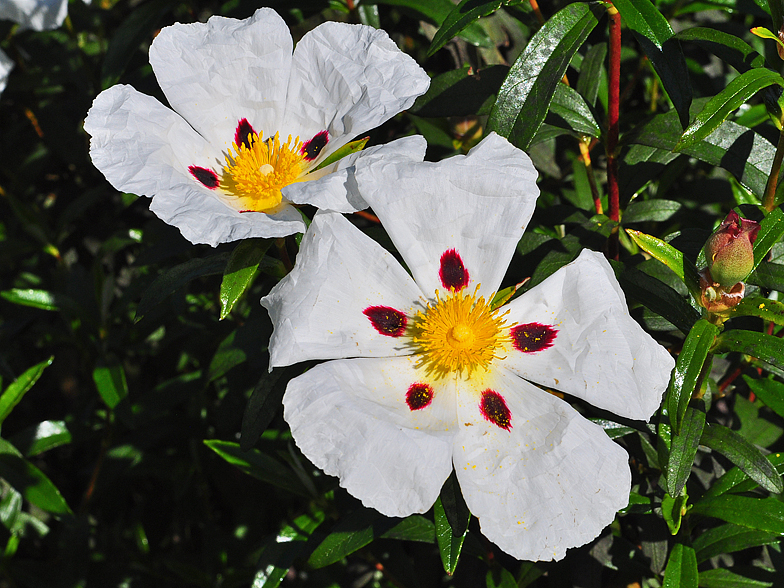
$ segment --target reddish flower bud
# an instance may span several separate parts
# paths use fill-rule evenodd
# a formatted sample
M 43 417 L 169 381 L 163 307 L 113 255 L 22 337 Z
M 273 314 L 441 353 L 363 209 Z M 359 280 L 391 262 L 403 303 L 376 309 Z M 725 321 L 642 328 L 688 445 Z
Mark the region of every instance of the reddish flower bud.
M 742 218 L 733 210 L 727 216 L 705 244 L 705 254 L 710 274 L 714 282 L 718 283 L 725 289 L 729 289 L 746 278 L 751 272 L 754 266 L 753 244 L 761 225 L 755 221 Z

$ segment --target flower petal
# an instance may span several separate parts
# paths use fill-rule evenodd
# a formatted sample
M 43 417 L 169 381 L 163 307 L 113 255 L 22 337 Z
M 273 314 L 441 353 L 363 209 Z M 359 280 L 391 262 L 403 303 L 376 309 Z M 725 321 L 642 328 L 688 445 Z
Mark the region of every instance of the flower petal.
M 384 334 L 374 327 L 370 317 L 363 312 L 372 307 L 385 307 L 409 317 L 422 306 L 418 301 L 422 295 L 414 282 L 392 255 L 356 228 L 339 213 L 318 212 L 302 241 L 295 268 L 260 302 L 268 310 L 275 328 L 270 341 L 270 367 L 288 365 L 308 359 L 329 359 L 361 356 L 378 357 L 405 355 L 411 352 L 403 343 L 408 339 Z
M 283 207 L 277 214 L 249 213 L 240 214 L 220 201 L 217 195 L 199 184 L 187 171 L 190 165 L 214 167 L 219 154 L 177 114 L 151 97 L 140 93 L 129 86 L 117 85 L 101 93 L 95 100 L 84 123 L 84 128 L 91 136 L 90 153 L 94 164 L 117 190 L 154 197 L 150 209 L 163 220 L 179 228 L 185 237 L 193 243 L 208 243 L 212 245 L 241 238 L 282 236 L 303 231 L 305 226 L 298 212 L 290 206 Z
M 562 559 L 567 548 L 581 545 L 596 537 L 614 518 L 616 512 L 628 504 L 631 476 L 626 451 L 609 439 L 601 428 L 582 417 L 565 402 L 539 389 L 501 368 L 484 383 L 505 402 L 511 414 L 511 425 L 508 430 L 492 422 L 480 410 L 478 388 L 459 388 L 458 417 L 461 428 L 455 439 L 454 464 L 461 489 L 470 510 L 479 520 L 482 533 L 506 552 L 519 559 L 530 560 Z
M 667 351 L 657 343 L 630 317 L 623 293 L 608 262 L 601 254 L 584 249 L 578 258 L 508 305 L 507 323 L 529 324 L 534 323 L 552 327 L 557 331 L 550 347 L 528 354 L 512 348 L 503 364 L 523 377 L 546 386 L 551 386 L 585 400 L 598 407 L 629 418 L 646 420 L 658 408 L 675 362 Z
M 364 504 L 388 516 L 403 516 L 428 510 L 436 499 L 444 482 L 452 470 L 452 440 L 455 430 L 454 391 L 445 386 L 436 390 L 431 405 L 421 410 L 410 410 L 406 403 L 406 392 L 417 376 L 412 357 L 385 359 L 362 359 L 331 361 L 317 366 L 289 382 L 283 401 L 284 417 L 290 426 L 295 441 L 305 456 L 326 473 L 340 477 L 340 485 Z
M 246 118 L 257 132 L 264 132 L 265 138 L 279 129 L 284 111 L 293 45 L 288 28 L 282 18 L 272 9 L 262 7 L 250 19 L 240 20 L 215 16 L 206 23 L 178 24 L 163 28 L 151 45 L 149 58 L 158 82 L 172 107 L 180 114 L 216 148 L 224 150 L 233 143 L 238 122 Z
M 0 49 L 0 94 L 6 88 L 8 80 L 9 75 L 15 64 L 13 60 L 4 52 Z
M 441 257 L 453 248 L 462 260 L 469 277 L 467 286 L 470 290 L 477 284 L 481 284 L 480 292 L 487 298 L 498 288 L 520 237 L 533 212 L 538 191 L 535 181 L 537 174 L 527 155 L 496 134 L 492 133 L 465 156 L 456 156 L 437 163 L 402 163 L 372 156 L 356 173 L 360 193 L 379 217 L 420 287 L 431 298 L 436 289 L 447 289 L 439 277 Z
M 37 31 L 50 30 L 60 27 L 67 16 L 68 0 L 42 0 L 12 1 L 7 0 L 0 3 L 0 20 L 11 20 L 20 24 L 20 30 L 31 29 Z
M 362 165 L 364 159 L 373 156 L 382 157 L 386 160 L 407 161 L 423 161 L 427 145 L 424 137 L 417 135 L 398 139 L 387 144 L 372 147 L 345 157 L 324 169 L 324 177 L 314 180 L 291 184 L 282 190 L 285 198 L 291 202 L 299 204 L 309 204 L 318 208 L 348 213 L 367 208 L 368 204 L 362 198 L 356 186 L 355 173 L 356 167 Z
M 282 129 L 294 129 L 303 141 L 324 130 L 328 131 L 330 140 L 323 153 L 330 153 L 361 133 L 376 127 L 401 111 L 411 106 L 416 98 L 427 90 L 431 80 L 412 58 L 401 51 L 384 31 L 367 26 L 333 22 L 326 22 L 305 34 L 294 50 L 288 92 L 288 104 Z

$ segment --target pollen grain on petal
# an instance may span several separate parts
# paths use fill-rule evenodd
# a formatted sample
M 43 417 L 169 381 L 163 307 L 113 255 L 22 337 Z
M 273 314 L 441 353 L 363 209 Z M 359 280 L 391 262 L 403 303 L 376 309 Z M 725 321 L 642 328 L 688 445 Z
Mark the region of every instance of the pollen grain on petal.
M 479 405 L 480 412 L 485 419 L 502 429 L 509 431 L 512 427 L 511 422 L 512 415 L 503 397 L 497 392 L 491 389 L 486 389 L 481 394 L 481 399 Z
M 406 393 L 406 403 L 411 411 L 420 410 L 428 406 L 432 401 L 434 394 L 432 386 L 421 382 L 416 382 L 409 387 Z
M 459 253 L 454 248 L 446 251 L 442 254 L 440 259 L 439 278 L 444 288 L 449 290 L 460 291 L 468 285 L 470 278 L 467 270 Z
M 325 130 L 318 133 L 311 139 L 303 144 L 300 151 L 305 160 L 310 162 L 315 160 L 329 141 L 329 136 L 328 131 Z
M 192 165 L 188 167 L 188 170 L 194 178 L 206 187 L 212 190 L 216 189 L 219 185 L 219 179 L 217 175 L 213 170 L 206 168 Z
M 558 332 L 553 326 L 543 324 L 536 322 L 531 323 L 516 325 L 510 330 L 510 334 L 514 348 L 523 353 L 535 353 L 550 348 L 555 340 Z
M 373 326 L 380 334 L 391 337 L 399 337 L 404 334 L 408 323 L 408 319 L 404 313 L 391 307 L 378 305 L 368 307 L 362 312 L 370 321 Z

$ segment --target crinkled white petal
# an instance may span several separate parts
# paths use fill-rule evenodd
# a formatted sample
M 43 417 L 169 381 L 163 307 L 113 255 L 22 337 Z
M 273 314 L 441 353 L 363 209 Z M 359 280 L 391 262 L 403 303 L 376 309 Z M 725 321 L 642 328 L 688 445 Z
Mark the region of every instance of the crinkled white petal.
M 500 368 L 485 384 L 503 397 L 511 413 L 511 428 L 507 431 L 485 419 L 478 408 L 481 388 L 459 387 L 458 418 L 460 431 L 455 439 L 454 463 L 461 490 L 471 512 L 478 517 L 482 533 L 504 551 L 519 559 L 537 561 L 563 558 L 567 548 L 582 545 L 594 538 L 613 520 L 616 512 L 627 505 L 631 480 L 627 453 L 610 439 L 601 428 L 582 417 L 566 403 Z
M 297 133 L 304 142 L 316 134 L 327 129 L 330 140 L 325 150 L 325 154 L 333 151 L 361 133 L 374 128 L 412 105 L 415 99 L 427 90 L 430 80 L 424 71 L 412 58 L 401 51 L 384 31 L 367 26 L 333 22 L 326 22 L 305 34 L 294 50 L 288 92 L 288 103 L 282 128 Z
M 20 24 L 20 30 L 31 29 L 38 31 L 54 29 L 61 26 L 67 15 L 68 0 L 0 0 L 0 20 L 10 20 Z
M 4 52 L 0 49 L 0 93 L 2 93 L 7 86 L 8 78 L 15 64 L 13 60 Z
M 269 312 L 274 328 L 269 347 L 271 367 L 288 365 L 309 359 L 326 359 L 356 357 L 385 357 L 409 354 L 411 350 L 405 346 L 408 337 L 395 337 L 379 334 L 363 311 L 370 306 L 388 306 L 411 316 L 424 307 L 419 300 L 422 295 L 414 282 L 392 255 L 337 213 L 318 212 L 303 239 L 295 268 L 260 301 Z
M 163 28 L 151 45 L 149 58 L 159 84 L 171 106 L 218 149 L 225 150 L 233 144 L 238 122 L 245 117 L 259 134 L 263 131 L 265 138 L 279 129 L 285 107 L 293 44 L 288 28 L 280 16 L 273 9 L 261 8 L 249 19 L 242 20 L 213 16 L 206 23 L 178 24 Z
M 91 136 L 90 153 L 94 164 L 117 190 L 154 197 L 150 209 L 163 220 L 179 228 L 183 235 L 193 243 L 207 243 L 214 246 L 219 243 L 248 237 L 276 237 L 304 231 L 305 226 L 300 215 L 293 207 L 284 205 L 276 215 L 260 213 L 239 213 L 220 201 L 216 193 L 200 185 L 187 171 L 190 165 L 219 169 L 219 153 L 177 114 L 149 96 L 140 93 L 129 86 L 117 85 L 101 93 L 95 100 L 84 123 L 84 128 Z
M 372 156 L 382 157 L 386 160 L 421 162 L 424 158 L 427 145 L 424 137 L 417 135 L 398 139 L 387 144 L 371 147 L 345 157 L 324 169 L 325 175 L 319 179 L 291 184 L 282 190 L 284 197 L 291 202 L 299 204 L 310 204 L 320 209 L 331 210 L 344 213 L 351 213 L 368 207 L 358 190 L 355 175 L 356 168 L 361 167 L 365 159 Z
M 578 258 L 508 305 L 507 323 L 527 324 L 536 322 L 554 327 L 558 331 L 551 348 L 533 353 L 510 350 L 503 364 L 528 380 L 569 393 L 598 407 L 628 418 L 647 420 L 659 406 L 675 362 L 667 351 L 657 343 L 630 317 L 624 296 L 609 264 L 601 253 L 584 250 Z
M 340 485 L 364 504 L 388 516 L 401 517 L 428 510 L 436 499 L 444 482 L 452 470 L 452 447 L 455 430 L 454 390 L 446 386 L 436 389 L 432 405 L 412 412 L 405 403 L 406 390 L 418 379 L 413 357 L 384 359 L 362 359 L 331 361 L 317 366 L 289 382 L 283 401 L 284 417 L 290 426 L 294 440 L 305 456 L 326 473 L 340 478 Z
M 492 133 L 465 156 L 456 156 L 437 163 L 402 163 L 372 156 L 356 173 L 360 193 L 379 217 L 422 290 L 432 297 L 436 289 L 444 290 L 439 278 L 440 258 L 446 250 L 455 249 L 460 255 L 469 274 L 468 290 L 472 290 L 476 284 L 481 284 L 480 292 L 487 298 L 498 288 L 521 235 L 533 212 L 539 191 L 536 185 L 537 173 L 527 155 L 496 134 Z

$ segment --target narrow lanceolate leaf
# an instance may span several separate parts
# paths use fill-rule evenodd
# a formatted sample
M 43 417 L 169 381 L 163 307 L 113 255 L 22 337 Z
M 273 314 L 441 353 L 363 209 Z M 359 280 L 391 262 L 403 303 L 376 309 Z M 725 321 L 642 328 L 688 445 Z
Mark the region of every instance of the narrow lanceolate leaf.
M 327 157 L 322 163 L 318 165 L 317 170 L 323 168 L 332 164 L 347 156 L 360 151 L 365 147 L 370 137 L 364 137 L 364 138 L 352 141 L 344 145 Z
M 685 334 L 689 332 L 696 321 L 700 319 L 700 314 L 682 295 L 668 285 L 654 277 L 634 267 L 627 267 L 618 277 L 621 286 L 626 294 L 669 321 Z
M 28 369 L 12 383 L 5 390 L 0 397 L 0 425 L 23 397 L 31 388 L 41 376 L 43 372 L 53 362 L 53 356 L 46 360 Z
M 128 394 L 128 388 L 125 373 L 121 364 L 113 364 L 111 365 L 99 366 L 94 369 L 93 374 L 93 379 L 101 397 L 110 409 L 114 409 Z
M 772 497 L 762 498 L 725 494 L 720 496 L 701 500 L 694 504 L 690 512 L 693 515 L 699 515 L 716 518 L 745 527 L 778 533 L 784 536 L 784 503 Z
M 660 239 L 632 229 L 625 229 L 627 233 L 641 249 L 670 268 L 685 284 L 694 297 L 699 300 L 699 278 L 697 270 L 693 263 L 684 257 L 682 252 Z
M 698 384 L 701 372 L 719 331 L 717 327 L 705 319 L 700 319 L 694 325 L 685 340 L 669 385 L 665 402 L 667 407 L 673 434 L 677 435 L 680 431 L 686 410 Z
M 635 200 L 629 204 L 623 214 L 623 224 L 654 221 L 659 222 L 668 220 L 682 208 L 682 204 L 675 201 L 659 199 L 640 201 Z
M 762 402 L 780 416 L 784 417 L 784 383 L 776 381 L 770 378 L 762 379 L 753 379 L 747 376 L 742 377 L 751 390 Z
M 754 267 L 756 268 L 765 258 L 770 250 L 784 235 L 784 213 L 780 208 L 776 208 L 769 213 L 765 217 L 760 223 L 760 228 L 753 245 L 754 259 Z
M 784 369 L 784 341 L 778 337 L 758 332 L 735 329 L 722 333 L 717 339 L 713 353 L 739 352 L 751 356 L 780 369 Z
M 784 292 L 784 265 L 774 263 L 765 261 L 762 261 L 753 272 L 749 275 L 745 281 L 746 283 L 774 290 L 778 290 Z
M 34 456 L 56 447 L 70 443 L 72 438 L 65 421 L 44 421 L 36 425 L 24 429 L 13 435 L 10 439 L 11 443 L 26 457 Z
M 686 409 L 679 432 L 672 436 L 670 451 L 666 474 L 667 493 L 674 498 L 680 495 L 691 472 L 692 465 L 704 430 L 706 415 L 703 401 L 695 401 Z
M 427 92 L 423 95 L 419 96 L 408 112 L 423 117 L 437 117 L 483 115 L 488 115 L 494 104 L 498 93 L 509 70 L 506 65 L 494 65 L 475 72 L 470 66 L 437 75 L 432 79 Z
M 622 23 L 630 28 L 661 79 L 663 85 L 674 105 L 683 128 L 689 123 L 689 109 L 692 99 L 692 92 L 689 73 L 679 42 L 665 17 L 649 0 L 617 0 L 612 3 L 621 14 Z
M 719 555 L 762 545 L 777 543 L 781 538 L 779 533 L 768 531 L 762 531 L 743 526 L 728 523 L 707 530 L 696 538 L 693 543 L 698 563 Z
M 442 47 L 470 24 L 483 16 L 489 15 L 497 10 L 503 4 L 503 0 L 462 0 L 449 14 L 444 20 L 441 26 L 434 36 L 427 54 L 428 57 L 432 55 Z
M 603 65 L 608 50 L 607 43 L 598 43 L 590 48 L 583 59 L 577 84 L 577 91 L 585 100 L 590 106 L 595 106 L 603 75 Z
M 248 239 L 241 242 L 234 250 L 224 271 L 223 279 L 220 288 L 220 299 L 221 305 L 220 320 L 224 319 L 231 311 L 236 303 L 252 283 L 257 272 L 259 264 L 272 242 L 268 239 Z
M 445 511 L 445 515 L 454 534 L 460 536 L 466 533 L 470 519 L 470 512 L 466 504 L 461 491 L 454 470 L 442 487 L 439 498 Z
M 718 424 L 714 425 L 708 424 L 703 432 L 701 443 L 706 446 L 722 454 L 762 487 L 771 492 L 780 493 L 784 490 L 781 477 L 776 470 L 760 451 L 752 444 L 737 433 L 728 428 Z
M 694 43 L 712 53 L 736 69 L 739 73 L 743 73 L 753 68 L 760 68 L 765 66 L 765 58 L 745 42 L 736 36 L 716 29 L 703 27 L 694 27 L 679 32 L 675 35 L 679 40 Z
M 253 391 L 248 401 L 243 417 L 241 429 L 240 445 L 241 451 L 248 451 L 254 446 L 270 423 L 275 415 L 281 408 L 281 402 L 287 382 L 295 375 L 299 375 L 296 369 L 289 367 L 277 369 L 262 376 Z
M 776 84 L 784 87 L 784 79 L 777 73 L 766 68 L 756 68 L 748 71 L 733 79 L 728 86 L 710 100 L 697 115 L 694 120 L 684 132 L 674 149 L 676 151 L 681 151 L 705 138 L 718 128 L 728 115 L 747 102 L 752 96 L 765 87 Z
M 375 4 L 386 4 L 404 7 L 421 15 L 426 20 L 436 26 L 441 26 L 454 8 L 454 4 L 449 0 L 429 0 L 425 1 L 417 0 L 375 0 Z M 471 22 L 460 31 L 458 36 L 475 46 L 490 47 L 495 47 L 487 32 L 483 29 L 479 23 Z
M 547 21 L 533 37 L 511 68 L 488 120 L 488 129 L 506 137 L 519 148 L 524 149 L 528 147 L 545 118 L 557 85 L 561 80 L 572 57 L 596 25 L 602 8 L 588 3 L 577 2 L 566 6 Z
M 0 456 L 0 476 L 27 500 L 45 511 L 55 514 L 71 514 L 71 510 L 58 489 L 45 474 L 32 464 L 20 456 L 13 453 L 3 452 Z
M 434 506 L 434 515 L 436 530 L 436 536 L 442 563 L 447 574 L 452 575 L 456 569 L 464 541 L 467 531 L 467 526 L 463 534 L 457 535 L 454 533 L 445 513 L 441 499 L 439 497 Z
M 694 548 L 678 543 L 676 543 L 671 551 L 664 574 L 663 588 L 698 588 L 698 576 L 697 563 Z
M 699 581 L 700 588 L 770 588 L 774 586 L 774 582 L 773 573 L 762 568 L 758 568 L 754 569 L 753 576 L 764 577 L 769 577 L 771 580 L 766 580 L 748 577 L 739 573 L 734 572 L 729 569 L 717 568 L 715 569 L 710 569 L 700 572 Z
M 595 137 L 599 137 L 601 133 L 599 126 L 596 122 L 587 104 L 580 94 L 570 87 L 563 84 L 557 84 L 550 108 L 550 115 L 561 118 L 571 129 L 580 134 Z
M 371 543 L 374 539 L 394 526 L 400 520 L 384 517 L 375 510 L 362 508 L 350 514 L 335 525 L 329 534 L 315 549 L 308 560 L 309 565 L 315 568 L 323 567 L 339 561 L 344 557 Z
M 757 487 L 757 484 L 753 481 L 741 470 L 737 466 L 728 471 L 714 482 L 712 486 L 703 494 L 701 500 L 705 500 L 728 493 L 738 493 L 747 492 Z M 784 474 L 784 453 L 773 453 L 765 456 L 767 459 L 780 475 Z
M 58 296 L 46 290 L 36 289 L 12 289 L 0 292 L 0 296 L 12 303 L 39 309 L 52 311 L 56 311 L 60 309 L 60 303 Z
M 730 316 L 755 316 L 779 325 L 784 325 L 784 303 L 778 301 L 760 297 L 754 297 L 752 298 L 745 298 L 736 306 L 731 309 Z
M 674 498 L 667 492 L 662 499 L 661 508 L 662 515 L 672 535 L 676 535 L 680 529 L 684 512 L 684 508 L 688 500 L 688 496 L 684 494 L 678 495 Z

